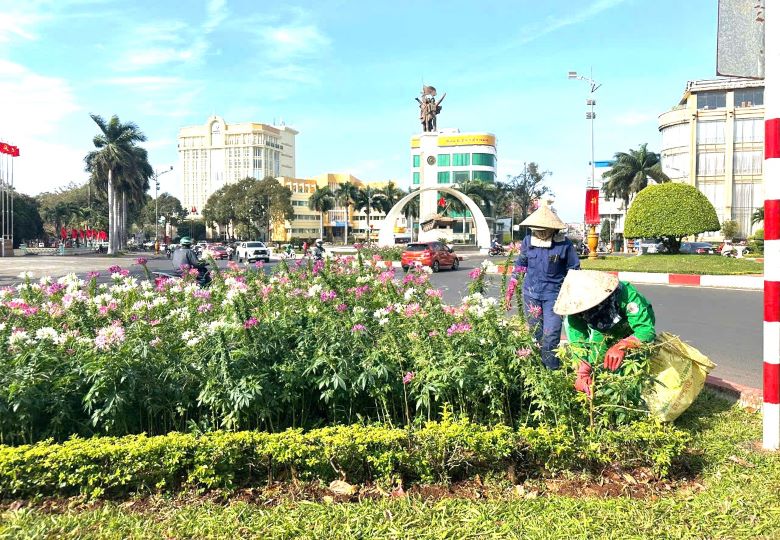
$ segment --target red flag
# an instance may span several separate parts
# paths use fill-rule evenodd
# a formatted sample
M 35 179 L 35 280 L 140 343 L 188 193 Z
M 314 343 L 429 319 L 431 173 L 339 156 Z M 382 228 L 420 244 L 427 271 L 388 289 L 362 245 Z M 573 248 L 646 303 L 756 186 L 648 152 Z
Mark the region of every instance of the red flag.
M 586 189 L 585 210 L 585 223 L 589 225 L 596 225 L 600 223 L 599 208 L 599 189 Z
M 12 157 L 18 157 L 20 156 L 20 152 L 19 147 L 13 146 L 12 148 L 13 150 Z
M 2 142 L 4 143 L 0 143 L 0 153 L 9 154 L 13 154 L 12 149 L 12 148 L 9 144 Z
M 446 201 L 444 197 L 441 197 L 438 201 L 438 206 L 442 207 L 446 207 Z
M 72 239 L 76 239 L 78 235 L 78 233 L 76 229 L 72 229 L 71 232 L 71 237 Z
M 62 240 L 66 240 L 67 238 L 67 231 L 65 227 L 62 227 L 60 232 L 61 234 L 61 238 Z
M 92 229 L 88 228 L 87 231 L 87 237 L 88 239 L 92 239 L 93 237 L 93 233 L 94 231 Z

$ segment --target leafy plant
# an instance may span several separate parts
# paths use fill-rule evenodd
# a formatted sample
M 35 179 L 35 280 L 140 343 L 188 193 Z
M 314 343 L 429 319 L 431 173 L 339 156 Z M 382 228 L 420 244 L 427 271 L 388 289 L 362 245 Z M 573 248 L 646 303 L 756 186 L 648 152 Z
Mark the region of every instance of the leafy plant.
M 678 253 L 681 241 L 683 237 L 709 231 L 716 231 L 721 228 L 714 208 L 707 198 L 696 188 L 687 184 L 669 182 L 648 187 L 639 192 L 627 212 L 624 233 L 625 238 L 661 237 L 671 254 Z

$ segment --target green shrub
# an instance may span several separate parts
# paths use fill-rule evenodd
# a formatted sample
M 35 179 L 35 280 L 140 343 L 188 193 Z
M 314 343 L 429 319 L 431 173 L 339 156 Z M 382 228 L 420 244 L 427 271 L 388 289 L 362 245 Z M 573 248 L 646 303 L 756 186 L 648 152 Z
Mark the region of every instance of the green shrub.
M 764 229 L 757 229 L 754 233 L 749 240 L 749 246 L 753 251 L 755 253 L 763 253 L 764 249 Z
M 695 187 L 687 184 L 669 182 L 650 186 L 639 192 L 627 212 L 624 233 L 625 238 L 637 238 L 658 237 L 663 238 L 664 242 L 671 253 L 678 253 L 680 244 L 683 237 L 710 231 L 718 231 L 721 227 L 714 208 L 707 198 Z
M 721 231 L 725 239 L 732 240 L 739 232 L 739 224 L 734 220 L 724 220 L 721 226 Z
M 278 433 L 254 432 L 213 432 L 203 435 L 174 433 L 153 437 L 144 436 L 76 438 L 58 444 L 47 441 L 17 447 L 0 446 L 0 493 L 5 497 L 69 496 L 78 494 L 91 498 L 153 492 L 174 492 L 181 488 L 232 490 L 236 488 L 297 479 L 327 482 L 339 478 L 353 483 L 374 481 L 388 486 L 396 482 L 449 482 L 478 474 L 505 473 L 511 464 L 520 475 L 531 476 L 564 469 L 597 470 L 610 462 L 629 467 L 648 466 L 665 475 L 688 441 L 688 435 L 672 426 L 647 420 L 600 433 L 594 431 L 576 432 L 563 426 L 513 429 L 503 425 L 483 426 L 445 414 L 442 422 L 429 422 L 417 430 L 358 425 L 330 427 L 304 432 L 295 428 Z

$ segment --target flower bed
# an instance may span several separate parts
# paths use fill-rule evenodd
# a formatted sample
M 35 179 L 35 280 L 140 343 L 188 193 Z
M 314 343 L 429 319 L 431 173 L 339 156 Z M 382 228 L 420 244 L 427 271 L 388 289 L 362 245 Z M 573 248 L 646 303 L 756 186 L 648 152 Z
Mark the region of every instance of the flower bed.
M 503 279 L 504 301 L 484 297 L 484 271 L 472 272 L 471 294 L 455 307 L 442 303 L 440 291 L 429 286 L 427 270 L 416 269 L 397 280 L 392 269 L 364 263 L 360 256 L 312 264 L 310 260 L 290 266 L 282 262 L 273 276 L 232 264 L 228 271 L 216 272 L 210 289 L 200 289 L 190 274 L 183 280 L 137 280 L 115 266 L 110 269 L 112 284 L 98 284 L 96 272 L 83 281 L 74 275 L 33 283 L 28 275 L 18 287 L 0 289 L 0 443 L 15 444 L 97 434 L 120 436 L 133 433 L 164 434 L 171 431 L 254 430 L 280 431 L 287 428 L 371 422 L 412 425 L 440 418 L 445 404 L 456 414 L 477 423 L 598 429 L 626 423 L 645 416 L 638 393 L 646 379 L 641 358 L 627 361 L 622 374 L 595 372 L 599 382 L 593 401 L 573 391 L 571 367 L 548 373 L 539 362 L 538 350 L 521 317 L 506 318 L 505 304 L 521 289 Z

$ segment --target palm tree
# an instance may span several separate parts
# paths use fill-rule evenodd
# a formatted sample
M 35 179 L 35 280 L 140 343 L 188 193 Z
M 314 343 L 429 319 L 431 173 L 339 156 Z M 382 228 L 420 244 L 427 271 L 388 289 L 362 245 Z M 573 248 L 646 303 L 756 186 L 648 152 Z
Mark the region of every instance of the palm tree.
M 141 156 L 134 152 L 135 143 L 144 141 L 147 139 L 135 123 L 122 124 L 115 114 L 107 123 L 101 116 L 92 114 L 91 117 L 101 131 L 92 139 L 96 149 L 85 156 L 86 170 L 91 173 L 93 183 L 107 192 L 109 212 L 109 254 L 117 253 L 121 248 L 123 210 L 122 199 L 124 176 L 132 171 L 138 172 L 140 168 L 136 160 Z
M 370 217 L 371 209 L 383 212 L 386 205 L 386 198 L 384 194 L 368 186 L 358 189 L 355 195 L 354 202 L 355 206 L 358 211 L 365 210 L 366 216 L 366 241 L 370 244 Z
M 386 185 L 381 188 L 380 192 L 384 197 L 386 208 L 383 212 L 388 213 L 392 208 L 405 194 L 391 179 Z
M 326 187 L 317 187 L 310 197 L 308 205 L 310 209 L 318 212 L 321 214 L 320 225 L 320 238 L 323 238 L 323 232 L 324 214 L 335 207 L 335 197 L 329 187 L 325 186 Z
M 764 206 L 760 206 L 762 207 L 756 209 L 751 216 L 751 225 L 755 225 L 763 221 L 764 221 Z
M 346 245 L 348 241 L 348 233 L 350 208 L 353 203 L 357 193 L 357 187 L 350 182 L 341 182 L 338 186 L 334 194 L 337 204 L 345 208 L 344 245 Z
M 614 156 L 615 162 L 611 169 L 602 176 L 606 179 L 602 189 L 608 198 L 618 198 L 624 201 L 626 210 L 632 197 L 648 185 L 648 180 L 651 179 L 658 183 L 668 182 L 669 178 L 662 170 L 659 155 L 647 150 L 647 143 L 640 145 L 639 150 L 630 149 L 627 153 L 618 151 Z
M 460 191 L 474 200 L 477 205 L 481 208 L 486 215 L 491 216 L 496 202 L 498 198 L 498 190 L 494 183 L 479 180 L 467 180 L 455 187 Z

